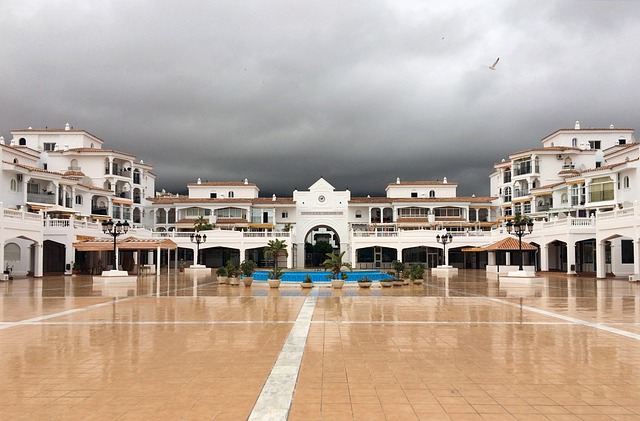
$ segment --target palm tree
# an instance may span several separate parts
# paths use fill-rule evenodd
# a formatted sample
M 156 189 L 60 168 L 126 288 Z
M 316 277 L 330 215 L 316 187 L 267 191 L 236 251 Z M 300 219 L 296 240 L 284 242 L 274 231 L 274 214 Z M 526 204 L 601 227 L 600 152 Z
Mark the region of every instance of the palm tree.
M 213 229 L 214 226 L 209 221 L 204 218 L 205 217 L 201 215 L 195 220 L 194 225 L 194 230 L 197 231 L 209 230 Z
M 350 263 L 343 261 L 345 250 L 338 255 L 333 253 L 326 253 L 327 259 L 323 262 L 323 266 L 327 269 L 332 273 L 332 279 L 339 279 L 339 275 L 343 268 L 348 268 L 351 272 L 352 268 Z
M 278 267 L 278 260 L 281 255 L 288 256 L 287 246 L 285 240 L 274 239 L 276 240 L 269 240 L 267 245 L 264 249 L 265 256 L 272 256 L 274 261 L 274 266 L 273 270 L 270 275 L 271 275 L 273 279 L 278 279 L 282 275 L 282 271 Z

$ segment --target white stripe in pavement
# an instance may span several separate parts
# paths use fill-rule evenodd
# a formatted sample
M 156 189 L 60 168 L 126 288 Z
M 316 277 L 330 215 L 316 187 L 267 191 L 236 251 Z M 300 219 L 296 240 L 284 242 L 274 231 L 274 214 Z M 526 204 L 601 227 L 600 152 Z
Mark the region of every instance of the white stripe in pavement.
M 291 404 L 296 383 L 313 313 L 317 300 L 317 293 L 311 293 L 306 299 L 281 351 L 248 419 L 250 421 L 286 421 Z

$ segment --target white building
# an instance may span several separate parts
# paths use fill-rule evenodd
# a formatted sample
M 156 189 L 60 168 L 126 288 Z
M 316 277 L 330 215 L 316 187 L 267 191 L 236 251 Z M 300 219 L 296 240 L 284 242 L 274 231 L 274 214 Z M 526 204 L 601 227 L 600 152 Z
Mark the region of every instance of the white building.
M 28 129 L 11 131 L 12 139 L 8 142 L 0 138 L 1 173 L 3 214 L 5 223 L 0 225 L 5 253 L 0 256 L 0 264 L 3 268 L 12 267 L 15 275 L 69 272 L 74 261 L 72 243 L 80 238 L 102 236 L 100 221 L 111 218 L 128 220 L 134 227 L 150 226 L 150 220 L 144 210 L 150 206 L 147 196 L 155 191 L 155 176 L 151 171 L 153 167 L 137 160 L 134 155 L 102 148 L 103 141 L 85 130 L 73 130 L 68 124 L 62 129 Z M 37 234 L 24 234 L 19 225 L 13 230 L 9 222 L 17 218 L 15 211 L 20 211 L 24 218 L 39 218 Z
M 499 198 L 493 203 L 501 210 L 499 220 L 503 221 L 518 213 L 530 216 L 537 221 L 534 232 L 526 238 L 540 248 L 538 265 L 541 270 L 558 270 L 573 274 L 577 272 L 596 272 L 599 278 L 612 274 L 619 276 L 639 274 L 639 251 L 640 225 L 638 177 L 639 144 L 635 142 L 632 129 L 608 128 L 582 128 L 577 121 L 573 129 L 561 129 L 543 138 L 540 147 L 514 153 L 494 166 L 494 172 L 490 175 L 491 192 Z
M 235 182 L 198 180 L 187 185 L 188 195 L 156 194 L 154 168 L 130 154 L 104 148 L 102 140 L 88 132 L 71 128 L 13 130 L 11 142 L 0 141 L 2 204 L 0 215 L 0 238 L 4 247 L 0 265 L 17 275 L 70 272 L 72 264 L 81 262 L 84 269 L 93 270 L 109 261 L 113 251 L 90 252 L 74 250 L 73 243 L 83 239 L 105 237 L 100 223 L 106 219 L 125 220 L 133 226 L 128 235 L 143 239 L 169 238 L 179 245 L 173 258 L 152 252 L 130 259 L 133 265 L 155 261 L 172 267 L 179 258 L 192 263 L 196 250 L 200 250 L 199 262 L 211 267 L 251 259 L 266 266 L 263 250 L 269 239 L 285 239 L 288 247 L 287 267 L 316 267 L 324 255 L 319 250 L 343 251 L 355 268 L 389 269 L 394 259 L 409 263 L 420 262 L 431 268 L 444 263 L 444 249 L 452 265 L 461 268 L 485 268 L 488 264 L 506 267 L 515 266 L 511 251 L 489 256 L 483 249 L 508 237 L 503 224 L 518 212 L 535 218 L 534 232 L 524 239 L 540 249 L 527 255 L 527 265 L 542 270 L 556 270 L 569 273 L 596 272 L 598 277 L 640 274 L 639 260 L 640 217 L 637 168 L 640 154 L 631 129 L 581 129 L 578 122 L 573 129 L 561 129 L 541 139 L 542 146 L 514 153 L 495 165 L 490 177 L 491 197 L 457 197 L 457 183 L 447 181 L 401 181 L 389 182 L 382 197 L 353 197 L 349 190 L 338 191 L 322 177 L 306 190 L 294 190 L 291 197 L 260 197 L 259 186 L 246 180 Z M 189 240 L 199 217 L 214 227 L 206 231 L 207 241 L 198 245 Z M 435 236 L 452 233 L 453 242 L 443 247 Z

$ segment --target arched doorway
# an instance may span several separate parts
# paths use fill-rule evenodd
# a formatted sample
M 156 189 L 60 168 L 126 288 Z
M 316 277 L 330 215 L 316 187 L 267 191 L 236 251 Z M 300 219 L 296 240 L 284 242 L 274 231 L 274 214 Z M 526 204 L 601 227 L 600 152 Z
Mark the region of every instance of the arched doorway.
M 326 253 L 340 253 L 340 238 L 336 230 L 327 225 L 317 225 L 310 229 L 305 236 L 305 267 L 316 267 L 321 266 L 326 257 Z

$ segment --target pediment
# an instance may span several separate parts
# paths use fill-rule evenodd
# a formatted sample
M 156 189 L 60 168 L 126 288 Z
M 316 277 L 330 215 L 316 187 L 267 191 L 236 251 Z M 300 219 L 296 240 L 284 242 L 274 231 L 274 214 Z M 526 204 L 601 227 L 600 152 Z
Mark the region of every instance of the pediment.
M 321 178 L 317 180 L 314 184 L 309 187 L 309 191 L 313 192 L 314 191 L 334 191 L 335 189 L 334 187 L 321 177 Z

